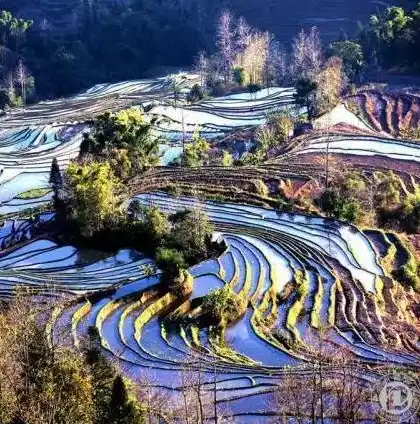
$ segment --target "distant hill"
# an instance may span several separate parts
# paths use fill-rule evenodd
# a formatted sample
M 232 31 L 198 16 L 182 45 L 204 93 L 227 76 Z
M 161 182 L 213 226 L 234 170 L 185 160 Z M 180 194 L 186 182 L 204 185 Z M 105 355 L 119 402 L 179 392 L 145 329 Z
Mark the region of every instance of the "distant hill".
M 143 9 L 145 13 L 152 13 L 154 8 L 159 10 L 159 17 L 166 13 L 178 13 L 180 20 L 186 15 L 189 20 L 196 23 L 199 30 L 210 35 L 216 19 L 221 10 L 225 8 L 230 8 L 238 15 L 243 15 L 252 25 L 275 33 L 278 39 L 287 43 L 301 27 L 318 26 L 325 40 L 336 38 L 345 33 L 351 36 L 357 31 L 357 21 L 364 22 L 369 15 L 386 6 L 386 2 L 371 0 L 221 0 L 161 0 L 21 0 L 3 0 L 1 7 L 8 9 L 25 17 L 34 19 L 37 28 L 45 25 L 58 35 L 65 33 L 77 33 L 80 22 L 88 9 L 95 9 L 101 14 L 106 14 L 114 4 L 134 4 L 139 10 Z M 417 2 L 406 0 L 395 0 L 391 4 L 409 5 Z
M 215 47 L 215 31 L 218 18 L 223 10 L 230 9 L 237 17 L 242 16 L 254 27 L 274 33 L 277 39 L 287 47 L 300 29 L 317 26 L 324 41 L 346 37 L 353 38 L 358 30 L 358 22 L 367 23 L 368 16 L 387 6 L 384 2 L 368 0 L 47 0 L 2 0 L 0 7 L 11 11 L 15 16 L 33 20 L 34 24 L 27 34 L 19 53 L 36 81 L 37 92 L 40 97 L 52 97 L 66 95 L 99 82 L 135 79 L 150 73 L 150 69 L 169 66 L 182 67 L 189 66 L 200 49 L 212 53 Z M 413 4 L 407 0 L 394 0 L 398 4 Z M 14 68 L 6 64 L 5 75 Z

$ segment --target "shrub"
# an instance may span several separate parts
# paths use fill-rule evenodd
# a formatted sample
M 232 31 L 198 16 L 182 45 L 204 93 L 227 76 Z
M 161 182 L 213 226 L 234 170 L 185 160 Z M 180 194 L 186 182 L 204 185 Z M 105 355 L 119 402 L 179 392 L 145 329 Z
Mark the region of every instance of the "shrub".
M 146 234 L 148 239 L 156 246 L 163 243 L 168 236 L 169 232 L 169 223 L 167 218 L 165 214 L 161 212 L 159 208 L 155 207 L 152 207 L 145 210 L 143 217 L 143 222 Z
M 192 142 L 186 145 L 181 160 L 184 165 L 190 167 L 197 167 L 202 165 L 205 158 L 210 149 L 209 143 L 203 138 L 201 138 L 198 132 L 195 132 L 192 139 Z
M 384 207 L 389 206 L 393 204 L 400 203 L 400 189 L 401 185 L 400 181 L 396 175 L 391 171 L 387 173 L 377 172 L 374 175 L 376 185 L 375 200 L 380 207 Z
M 292 200 L 286 199 L 280 196 L 279 196 L 277 200 L 277 209 L 281 211 L 292 211 L 294 207 L 294 203 Z
M 355 171 L 351 171 L 353 172 L 348 172 L 345 176 L 345 180 L 343 184 L 343 188 L 346 193 L 347 194 L 351 196 L 355 196 L 366 190 L 366 184 L 361 174 Z
M 259 179 L 260 180 L 254 180 L 252 181 L 253 183 L 257 194 L 264 196 L 268 196 L 269 194 L 269 190 L 264 181 Z
M 415 204 L 415 205 L 407 216 L 406 218 L 406 222 L 407 230 L 413 233 L 417 233 L 420 232 L 420 202 L 419 202 Z
M 355 200 L 351 198 L 347 199 L 342 197 L 338 189 L 326 189 L 322 194 L 319 200 L 322 209 L 327 215 L 342 219 L 353 223 L 357 220 L 360 214 L 360 207 L 359 203 Z
M 208 245 L 213 233 L 214 229 L 207 216 L 204 212 L 197 210 L 193 210 L 189 211 L 186 211 L 183 216 L 174 221 L 170 242 L 174 248 L 176 248 L 184 252 L 186 258 L 189 263 L 195 263 L 208 256 Z
M 414 127 L 402 128 L 399 133 L 399 136 L 402 138 L 414 141 L 419 141 L 420 139 L 420 127 L 418 126 L 416 127 Z
M 322 209 L 326 214 L 331 216 L 335 216 L 341 207 L 342 203 L 338 190 L 334 189 L 326 189 L 321 195 L 320 200 L 319 198 L 320 205 Z
M 272 114 L 269 117 L 268 121 L 269 125 L 273 127 L 275 135 L 277 141 L 284 141 L 288 140 L 291 134 L 293 134 L 294 128 L 294 121 L 292 117 L 288 111 L 283 111 L 283 112 Z
M 246 81 L 246 74 L 244 69 L 242 68 L 234 68 L 233 71 L 233 78 L 236 83 L 240 86 L 244 86 Z
M 180 270 L 185 269 L 186 265 L 184 256 L 182 252 L 176 249 L 170 248 L 159 248 L 156 254 L 156 263 L 159 268 L 165 273 L 169 275 L 174 276 L 178 274 Z
M 202 307 L 210 316 L 218 321 L 223 321 L 227 324 L 233 322 L 241 316 L 246 311 L 246 301 L 233 291 L 228 285 L 212 291 L 207 295 L 203 299 Z
M 253 93 L 255 93 L 261 90 L 262 88 L 263 87 L 259 84 L 248 84 L 247 89 L 248 87 L 248 91 L 252 94 Z
M 175 183 L 170 183 L 166 188 L 166 192 L 176 197 L 181 195 L 182 193 L 182 189 Z
M 203 88 L 198 84 L 195 84 L 192 88 L 188 94 L 187 98 L 188 102 L 194 103 L 203 100 L 205 97 L 205 92 Z
M 350 201 L 346 202 L 346 200 L 343 204 L 339 214 L 340 219 L 353 223 L 358 219 L 360 212 L 360 205 L 354 201 Z
M 221 164 L 222 166 L 227 167 L 232 166 L 233 162 L 233 160 L 232 156 L 229 152 L 225 151 L 223 152 L 223 156 L 221 160 Z

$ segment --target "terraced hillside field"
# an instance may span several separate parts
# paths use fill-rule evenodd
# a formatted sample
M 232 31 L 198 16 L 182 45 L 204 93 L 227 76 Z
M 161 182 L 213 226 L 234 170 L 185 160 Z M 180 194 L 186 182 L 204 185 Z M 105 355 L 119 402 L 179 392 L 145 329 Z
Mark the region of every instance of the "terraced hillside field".
M 182 154 L 182 140 L 189 141 L 195 131 L 199 130 L 202 136 L 210 139 L 222 135 L 235 129 L 248 129 L 265 122 L 268 113 L 293 106 L 293 88 L 277 88 L 265 89 L 253 94 L 245 93 L 205 101 L 189 106 L 184 100 L 185 95 L 198 79 L 196 75 L 182 73 L 158 79 L 131 81 L 112 84 L 100 84 L 72 98 L 45 102 L 30 106 L 23 110 L 15 110 L 0 118 L 0 181 L 2 188 L 0 195 L 0 212 L 5 213 L 13 213 L 23 209 L 23 203 L 30 204 L 34 207 L 42 204 L 50 198 L 49 194 L 38 195 L 39 191 L 48 187 L 48 174 L 52 160 L 55 156 L 62 168 L 78 156 L 84 132 L 89 132 L 91 119 L 108 110 L 116 111 L 130 107 L 147 107 L 149 111 L 146 116 L 150 119 L 156 119 L 156 136 L 163 138 L 160 147 L 161 164 L 166 165 Z M 175 102 L 173 90 L 174 84 L 181 90 L 181 99 Z M 32 197 L 25 202 L 17 197 L 24 192 L 28 195 Z M 250 139 L 244 148 L 251 148 L 253 139 Z
M 328 155 L 363 169 L 389 169 L 415 176 L 420 176 L 419 149 L 419 143 L 415 136 L 408 137 L 412 131 L 417 128 L 419 116 L 417 109 L 417 99 L 415 95 L 397 94 L 383 94 L 370 92 L 361 94 L 356 98 L 348 99 L 338 106 L 334 110 L 315 121 L 315 130 L 308 134 L 292 139 L 279 155 L 270 159 L 270 163 L 290 162 L 301 163 L 317 163 Z M 373 104 L 367 106 L 371 100 Z M 382 98 L 382 102 L 377 101 Z
M 402 139 L 386 125 L 378 126 L 342 105 L 316 122 L 312 132 L 295 137 L 269 152 L 270 160 L 257 166 L 157 167 L 131 180 L 128 188 L 143 207 L 156 206 L 168 214 L 190 208 L 204 211 L 215 226 L 214 239 L 220 241 L 225 251 L 219 256 L 189 268 L 186 279 L 192 283 L 192 294 L 180 296 L 161 283 L 161 272 L 153 261 L 130 249 L 107 253 L 57 243 L 60 238 L 44 225 L 53 222 L 48 175 L 53 156 L 63 168 L 78 155 L 83 132 L 90 130 L 91 118 L 104 111 L 145 106 L 148 118 L 156 118 L 158 134 L 168 137 L 161 147 L 162 165 L 166 165 L 181 153 L 183 145 L 198 127 L 216 150 L 221 148 L 220 136 L 248 134 L 244 150 L 253 149 L 255 127 L 266 122 L 268 113 L 290 108 L 297 116 L 304 112 L 293 106 L 293 89 L 272 87 L 253 94 L 238 94 L 187 105 L 184 98 L 197 77 L 183 74 L 160 79 L 99 85 L 70 99 L 41 103 L 0 118 L 0 212 L 4 217 L 0 232 L 0 298 L 10 300 L 19 286 L 40 301 L 48 297 L 59 300 L 50 312 L 47 328 L 52 338 L 59 337 L 77 347 L 85 340 L 90 328 L 96 326 L 104 352 L 131 378 L 148 382 L 151 390 L 170 399 L 168 412 L 180 420 L 184 389 L 197 387 L 199 378 L 207 421 L 214 419 L 215 409 L 230 422 L 269 423 L 279 411 L 276 403 L 278 383 L 294 376 L 307 383 L 322 350 L 346 356 L 360 389 L 369 388 L 393 366 L 417 373 L 420 359 L 419 295 L 407 282 L 419 260 L 398 235 L 389 230 L 362 230 L 340 221 L 279 210 L 278 194 L 288 192 L 292 198 L 322 190 L 325 185 L 325 166 L 313 157 L 327 155 L 361 166 L 366 173 L 390 169 L 398 170 L 402 189 L 412 191 L 420 177 L 419 143 Z M 208 312 L 210 294 L 220 288 L 236 300 L 236 314 L 217 320 Z M 191 193 L 193 197 L 171 196 L 158 190 L 172 188 Z M 181 99 L 173 99 L 173 82 L 181 87 Z M 341 371 L 332 365 L 327 372 L 338 379 Z M 42 205 L 47 211 L 38 215 L 29 209 Z M 367 417 L 371 407 L 363 406 L 360 420 Z M 200 200 L 202 193 L 219 201 Z M 234 198 L 237 203 L 222 202 L 224 198 Z
M 210 396 L 214 389 L 214 371 L 217 370 L 217 407 L 243 422 L 268 422 L 269 415 L 274 412 L 273 391 L 288 367 L 303 377 L 308 370 L 318 343 L 327 344 L 330 349 L 344 349 L 354 359 L 366 364 L 365 372 L 359 376 L 360 384 L 369 384 L 381 376 L 380 364 L 396 364 L 410 368 L 416 367 L 420 359 L 419 322 L 413 311 L 419 297 L 388 275 L 380 263 L 393 248 L 396 256 L 404 253 L 395 236 L 379 233 L 364 234 L 356 228 L 333 220 L 279 212 L 256 207 L 197 201 L 191 198 L 173 198 L 161 193 L 136 196 L 146 206 L 154 205 L 169 213 L 187 208 L 199 208 L 206 212 L 217 228 L 214 237 L 226 242 L 226 249 L 220 257 L 199 264 L 188 270 L 193 279 L 193 291 L 189 297 L 181 299 L 159 288 L 159 272 L 150 261 L 133 251 L 122 251 L 113 256 L 99 258 L 69 246 L 59 246 L 45 239 L 31 240 L 30 231 L 21 242 L 18 235 L 25 229 L 20 224 L 2 234 L 3 244 L 8 237 L 10 245 L 0 256 L 0 285 L 3 296 L 10 296 L 15 285 L 23 285 L 38 294 L 67 295 L 67 306 L 52 310 L 49 327 L 62 337 L 65 333 L 76 347 L 92 325 L 98 329 L 103 347 L 111 357 L 117 360 L 127 375 L 149 379 L 157 390 L 165 390 L 175 406 L 180 404 L 184 369 L 200 371 L 204 380 L 203 391 Z M 244 312 L 235 322 L 214 326 L 205 324 L 205 297 L 211 290 L 228 286 L 245 304 Z
M 418 127 L 420 118 L 420 97 L 416 94 L 408 94 L 387 92 L 383 93 L 375 90 L 368 90 L 360 92 L 358 95 L 347 98 L 347 104 L 356 109 L 363 115 L 370 126 L 376 131 L 398 136 L 406 130 L 412 127 Z

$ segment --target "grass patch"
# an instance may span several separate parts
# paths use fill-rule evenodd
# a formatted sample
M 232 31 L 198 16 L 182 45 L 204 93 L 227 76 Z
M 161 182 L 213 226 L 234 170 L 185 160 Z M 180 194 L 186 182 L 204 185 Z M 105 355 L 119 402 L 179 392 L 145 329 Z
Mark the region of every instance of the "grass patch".
M 383 279 L 379 276 L 377 276 L 375 280 L 376 296 L 377 302 L 379 307 L 382 312 L 385 312 L 385 301 L 383 293 L 384 293 L 384 283 Z
M 419 263 L 415 255 L 412 251 L 411 246 L 408 240 L 392 232 L 393 235 L 394 243 L 397 253 L 399 249 L 401 255 L 403 255 L 405 260 L 404 264 L 397 269 L 392 271 L 392 276 L 401 282 L 413 288 L 416 292 L 420 292 L 420 268 Z
M 26 200 L 40 198 L 51 192 L 51 188 L 35 188 L 37 189 L 32 189 L 21 193 L 15 198 L 19 199 Z
M 318 329 L 321 327 L 320 318 L 320 314 L 322 306 L 322 301 L 324 293 L 324 289 L 323 285 L 322 278 L 318 276 L 318 284 L 317 291 L 314 298 L 313 308 L 311 314 L 311 323 L 312 327 Z
M 220 357 L 228 360 L 236 364 L 241 364 L 249 366 L 255 365 L 254 361 L 246 356 L 239 353 L 234 350 L 226 344 L 226 336 L 225 338 L 226 326 L 211 326 L 209 332 L 209 341 L 216 354 Z
M 296 292 L 296 296 L 294 300 L 293 304 L 288 311 L 286 321 L 286 326 L 288 330 L 292 332 L 296 340 L 300 340 L 300 335 L 296 327 L 297 321 L 303 310 L 304 306 L 305 299 L 309 292 L 309 279 L 307 273 L 300 270 L 295 272 Z
M 381 263 L 383 268 L 388 276 L 391 276 L 394 270 L 395 266 L 397 250 L 394 244 L 390 244 L 389 248 L 387 250 L 386 254 L 383 259 L 382 257 Z

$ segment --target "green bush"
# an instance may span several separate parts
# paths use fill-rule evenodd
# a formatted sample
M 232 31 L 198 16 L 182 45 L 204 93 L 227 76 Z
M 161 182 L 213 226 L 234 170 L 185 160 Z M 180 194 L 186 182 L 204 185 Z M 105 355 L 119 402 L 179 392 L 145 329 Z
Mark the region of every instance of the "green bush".
M 259 84 L 248 84 L 247 88 L 250 93 L 255 93 L 261 90 L 262 88 L 263 87 Z
M 339 215 L 340 219 L 353 223 L 356 221 L 360 213 L 360 205 L 354 201 L 350 201 L 346 202 L 346 200 L 343 204 Z
M 342 197 L 338 189 L 326 189 L 322 194 L 319 200 L 320 205 L 322 209 L 327 215 L 347 221 L 354 223 L 358 218 L 360 214 L 361 210 L 359 203 L 355 199 Z
M 233 78 L 236 83 L 240 86 L 244 86 L 246 81 L 246 74 L 244 69 L 242 68 L 234 68 L 233 71 Z
M 252 181 L 255 187 L 256 193 L 263 196 L 268 196 L 269 194 L 269 190 L 263 180 L 257 179 L 259 180 L 254 180 Z
M 178 274 L 179 270 L 184 269 L 186 266 L 184 255 L 181 251 L 171 248 L 159 248 L 156 254 L 156 264 L 163 272 L 173 276 Z
M 229 167 L 232 166 L 233 162 L 233 160 L 232 156 L 229 152 L 225 151 L 223 152 L 223 156 L 221 160 L 221 165 L 225 167 Z
M 203 299 L 202 307 L 212 318 L 218 321 L 223 321 L 227 324 L 233 322 L 241 316 L 246 311 L 246 301 L 233 291 L 228 285 L 221 288 L 213 290 L 207 295 Z
M 294 202 L 291 200 L 286 199 L 280 196 L 279 196 L 277 200 L 277 206 L 278 210 L 283 211 L 292 211 L 294 207 Z
M 207 216 L 204 212 L 197 210 L 184 211 L 184 215 L 178 217 L 178 219 L 174 220 L 170 243 L 174 248 L 183 252 L 188 263 L 195 263 L 207 257 L 208 255 L 208 246 L 212 236 L 214 229 Z

